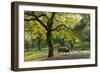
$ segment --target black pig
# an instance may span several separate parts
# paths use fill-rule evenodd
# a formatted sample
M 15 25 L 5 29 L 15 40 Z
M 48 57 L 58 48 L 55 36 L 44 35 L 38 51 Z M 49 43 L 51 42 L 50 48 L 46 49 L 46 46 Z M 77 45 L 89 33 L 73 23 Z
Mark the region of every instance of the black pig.
M 69 49 L 65 47 L 59 47 L 58 50 L 58 55 L 60 52 L 69 53 L 70 53 Z

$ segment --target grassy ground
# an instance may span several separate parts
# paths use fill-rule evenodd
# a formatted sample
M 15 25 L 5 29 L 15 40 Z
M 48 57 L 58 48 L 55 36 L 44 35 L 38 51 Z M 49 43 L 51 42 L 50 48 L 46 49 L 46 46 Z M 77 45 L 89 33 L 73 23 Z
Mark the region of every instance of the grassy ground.
M 41 57 L 46 56 L 47 56 L 48 52 L 47 50 L 49 49 L 45 48 L 41 48 L 43 49 L 40 51 L 36 48 L 32 48 L 28 51 L 25 51 L 24 58 L 25 61 L 32 61 L 39 60 Z
M 40 52 L 37 48 L 33 48 L 28 51 L 25 51 L 24 57 L 24 61 L 37 61 L 50 60 L 56 60 L 69 59 L 80 59 L 89 58 L 90 56 L 90 51 L 88 50 L 83 50 L 85 51 L 80 50 L 76 51 L 74 50 L 72 51 L 68 54 L 66 54 L 62 53 L 58 54 L 57 49 L 54 49 L 54 57 L 48 59 L 47 57 L 48 53 L 48 48 L 42 48 L 42 49 Z
M 57 46 L 57 44 L 53 44 L 54 48 L 54 56 L 53 57 L 48 59 L 47 57 L 48 55 L 48 46 L 47 48 L 41 48 L 41 51 L 38 50 L 38 48 L 30 48 L 29 51 L 25 51 L 24 56 L 24 61 L 36 61 L 49 60 L 55 60 L 68 59 L 80 59 L 89 58 L 90 56 L 90 48 L 89 50 L 90 46 L 89 44 L 91 43 L 87 42 L 85 42 L 81 41 L 83 42 L 74 43 L 74 49 L 70 49 L 70 44 L 68 42 L 64 43 L 68 45 L 66 45 L 70 50 L 71 52 L 68 54 L 60 53 L 59 55 L 57 49 L 59 47 L 55 47 Z M 41 46 L 43 47 L 43 45 Z M 45 45 L 44 47 L 46 47 Z

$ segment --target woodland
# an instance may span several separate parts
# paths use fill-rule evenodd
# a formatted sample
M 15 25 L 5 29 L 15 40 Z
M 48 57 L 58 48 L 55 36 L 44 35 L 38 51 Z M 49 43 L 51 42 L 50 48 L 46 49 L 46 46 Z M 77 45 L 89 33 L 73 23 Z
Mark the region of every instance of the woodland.
M 75 59 L 79 59 L 90 58 L 90 14 L 84 13 L 78 13 L 60 12 L 50 12 L 32 11 L 24 11 L 24 60 L 27 61 L 37 61 L 52 60 Z M 66 50 L 66 47 L 68 51 L 63 51 L 59 53 L 58 52 L 58 48 L 60 48 L 61 47 L 65 47 Z M 62 48 L 61 50 L 63 50 Z

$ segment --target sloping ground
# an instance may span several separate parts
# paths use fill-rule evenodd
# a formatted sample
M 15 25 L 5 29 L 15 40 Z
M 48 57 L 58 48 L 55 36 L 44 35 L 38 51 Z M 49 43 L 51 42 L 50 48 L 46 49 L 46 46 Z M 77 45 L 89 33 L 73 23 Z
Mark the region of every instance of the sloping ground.
M 58 53 L 60 54 L 57 53 L 53 56 L 55 57 L 49 58 L 46 57 L 48 56 L 44 56 L 34 57 L 36 58 L 32 57 L 25 59 L 25 61 L 38 61 L 51 60 L 62 60 L 67 59 L 65 60 L 70 59 L 85 59 L 90 58 L 90 51 L 72 51 L 74 52 L 70 52 L 68 55 L 68 53 L 64 54 L 65 53 Z
M 62 55 L 61 53 L 61 55 L 50 58 L 49 60 L 58 60 L 71 59 L 85 59 L 90 58 L 90 52 L 88 51 L 79 51 L 81 52 L 74 51 L 76 52 L 72 52 L 68 54 L 64 54 Z

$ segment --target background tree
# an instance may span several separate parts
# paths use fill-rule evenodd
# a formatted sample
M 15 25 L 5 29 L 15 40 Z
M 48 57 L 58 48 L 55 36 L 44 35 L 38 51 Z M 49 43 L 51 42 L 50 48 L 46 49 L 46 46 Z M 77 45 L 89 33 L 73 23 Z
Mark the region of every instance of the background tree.
M 37 23 L 39 22 L 33 21 L 25 21 L 25 25 L 24 30 L 25 28 L 25 33 L 28 33 L 23 35 L 28 36 L 31 38 L 25 37 L 25 41 L 28 41 L 25 43 L 30 43 L 28 46 L 30 45 L 31 48 L 34 48 L 34 42 L 35 40 L 33 39 L 37 39 L 37 45 L 39 50 L 41 50 L 41 39 L 45 38 L 45 32 L 46 34 L 45 30 L 41 27 L 42 26 Z M 29 40 L 30 40 L 30 41 L 29 42 Z
M 73 30 L 76 34 L 81 40 L 90 40 L 90 14 L 79 14 L 81 15 L 81 19 L 79 23 L 78 22 L 78 26 L 77 24 L 73 29 Z
M 53 36 L 54 38 L 62 38 L 60 40 L 62 40 L 62 41 L 60 41 L 60 44 L 62 44 L 64 46 L 64 43 L 65 41 L 68 41 L 70 45 L 70 48 L 73 48 L 74 47 L 74 43 L 76 39 L 79 38 L 76 36 L 76 34 L 73 29 L 74 29 L 74 28 L 76 25 L 80 25 L 78 23 L 80 23 L 80 20 L 81 20 L 81 15 L 80 14 L 78 14 L 77 13 L 75 14 L 75 13 L 60 13 L 57 15 L 55 20 L 56 22 L 54 22 L 60 24 L 62 23 L 65 27 L 61 27 L 57 29 L 53 34 Z M 67 29 L 65 28 L 67 26 Z M 57 41 L 58 43 L 59 41 Z M 65 26 L 65 25 L 67 25 Z M 59 40 L 59 39 L 58 40 Z

